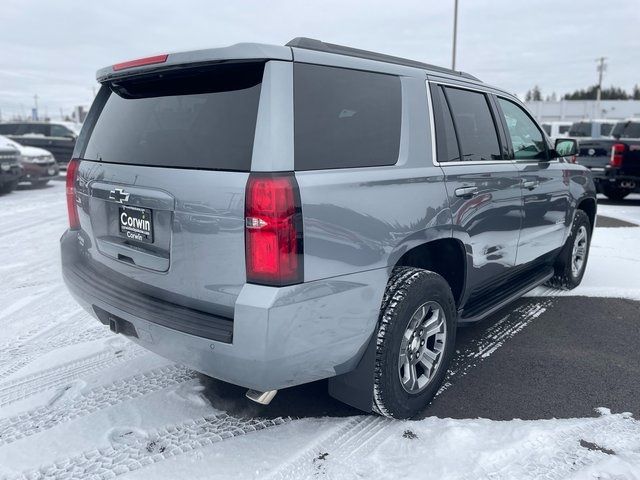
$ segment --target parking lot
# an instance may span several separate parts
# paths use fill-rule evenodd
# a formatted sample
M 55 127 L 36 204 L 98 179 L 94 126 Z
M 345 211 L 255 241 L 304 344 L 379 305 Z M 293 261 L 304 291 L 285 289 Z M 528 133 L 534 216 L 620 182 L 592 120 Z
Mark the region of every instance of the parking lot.
M 453 461 L 450 449 L 465 444 L 470 455 L 457 466 L 460 477 L 531 478 L 565 478 L 573 472 L 612 471 L 630 477 L 640 464 L 640 425 L 632 418 L 640 413 L 637 378 L 640 373 L 640 288 L 638 281 L 640 226 L 640 195 L 616 204 L 602 199 L 587 272 L 582 285 L 570 294 L 542 287 L 478 325 L 458 330 L 457 356 L 441 392 L 417 422 L 397 422 L 358 413 L 327 396 L 325 381 L 281 391 L 269 407 L 260 407 L 244 399 L 244 390 L 208 379 L 148 352 L 111 332 L 78 308 L 65 289 L 60 276 L 57 241 L 66 224 L 64 183 L 56 180 L 43 189 L 21 188 L 1 199 L 3 206 L 0 308 L 0 478 L 24 475 L 87 478 L 128 474 L 130 478 L 182 473 L 186 467 L 193 477 L 226 478 L 232 473 L 275 478 L 302 478 L 306 473 L 327 474 L 331 478 L 390 478 L 419 461 L 407 448 L 412 442 L 440 441 L 437 447 L 428 446 L 431 472 L 447 472 Z M 204 459 L 215 459 L 216 472 L 209 470 Z M 385 461 L 379 460 L 381 449 L 386 452 Z

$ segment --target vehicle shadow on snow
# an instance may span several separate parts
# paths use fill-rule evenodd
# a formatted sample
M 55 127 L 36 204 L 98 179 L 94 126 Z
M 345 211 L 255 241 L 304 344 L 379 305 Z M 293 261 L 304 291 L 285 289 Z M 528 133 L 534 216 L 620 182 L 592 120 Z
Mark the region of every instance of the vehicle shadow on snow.
M 290 416 L 295 418 L 314 417 L 343 417 L 363 414 L 363 412 L 348 406 L 330 397 L 327 391 L 327 380 L 318 381 L 303 385 L 280 390 L 276 396 L 268 406 L 264 406 L 251 401 L 245 397 L 246 389 L 211 378 L 200 374 L 200 382 L 206 388 L 202 392 L 213 407 L 222 410 L 235 417 L 250 417 L 273 418 Z

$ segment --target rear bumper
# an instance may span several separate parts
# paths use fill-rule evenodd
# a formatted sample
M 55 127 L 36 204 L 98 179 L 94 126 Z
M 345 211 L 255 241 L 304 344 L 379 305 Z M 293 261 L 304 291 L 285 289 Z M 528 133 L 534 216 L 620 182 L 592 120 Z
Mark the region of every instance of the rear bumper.
M 632 174 L 612 168 L 608 168 L 597 171 L 592 170 L 593 179 L 599 193 L 603 193 L 603 191 L 607 186 L 617 188 L 626 188 L 635 191 L 640 191 L 640 175 Z
M 375 327 L 387 278 L 387 269 L 379 269 L 281 288 L 245 284 L 236 301 L 233 319 L 227 319 L 230 334 L 228 340 L 207 338 L 201 334 L 188 333 L 169 326 L 168 317 L 176 317 L 184 307 L 171 305 L 159 299 L 152 299 L 150 305 L 140 305 L 132 296 L 115 294 L 107 279 L 86 280 L 92 275 L 81 277 L 83 249 L 78 243 L 78 232 L 66 231 L 61 240 L 63 276 L 71 293 L 86 310 L 104 323 L 109 323 L 109 317 L 125 320 L 122 332 L 144 347 L 162 356 L 191 367 L 200 372 L 233 384 L 262 391 L 285 388 L 349 372 L 355 368 Z M 215 324 L 220 319 L 210 315 L 209 321 Z M 200 320 L 206 325 L 206 313 Z

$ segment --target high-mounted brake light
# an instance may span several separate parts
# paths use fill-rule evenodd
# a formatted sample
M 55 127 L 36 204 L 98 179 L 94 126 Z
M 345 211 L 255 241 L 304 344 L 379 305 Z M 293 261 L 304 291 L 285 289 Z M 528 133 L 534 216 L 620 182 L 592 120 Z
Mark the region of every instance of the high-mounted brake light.
M 78 211 L 76 200 L 76 185 L 78 168 L 80 163 L 79 159 L 72 159 L 68 164 L 66 178 L 66 194 L 68 214 L 69 224 L 69 228 L 72 230 L 76 230 L 80 228 L 80 225 Z
M 612 146 L 610 165 L 614 167 L 621 167 L 623 162 L 623 158 L 626 147 L 626 145 L 622 143 L 617 143 Z
M 162 55 L 159 55 L 142 58 L 124 62 L 113 65 L 113 70 L 116 71 L 122 70 L 135 67 L 162 63 L 166 62 L 168 57 L 167 53 Z
M 274 174 L 264 174 L 254 173 L 249 176 L 246 189 L 245 210 L 245 239 L 247 282 L 276 286 L 282 286 L 303 282 L 303 256 L 302 220 L 299 193 L 294 173 Z

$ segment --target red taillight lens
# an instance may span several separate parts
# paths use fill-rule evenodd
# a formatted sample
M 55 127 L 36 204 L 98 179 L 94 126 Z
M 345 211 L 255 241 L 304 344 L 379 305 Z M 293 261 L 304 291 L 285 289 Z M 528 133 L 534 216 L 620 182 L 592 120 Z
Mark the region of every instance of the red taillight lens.
M 624 153 L 626 148 L 626 145 L 622 143 L 617 143 L 612 146 L 610 165 L 614 167 L 618 167 L 622 166 L 623 158 Z
M 245 205 L 245 237 L 247 282 L 278 286 L 303 282 L 302 220 L 299 193 L 295 177 L 292 173 L 278 174 L 264 174 L 252 173 L 247 183 Z
M 76 200 L 76 187 L 77 173 L 80 161 L 76 159 L 72 159 L 67 166 L 66 183 L 66 193 L 69 224 L 69 228 L 73 230 L 79 229 L 80 225 L 77 205 Z
M 137 59 L 116 64 L 112 67 L 114 71 L 117 71 L 135 67 L 148 65 L 162 63 L 166 62 L 168 57 L 167 53 L 162 55 L 159 55 Z

